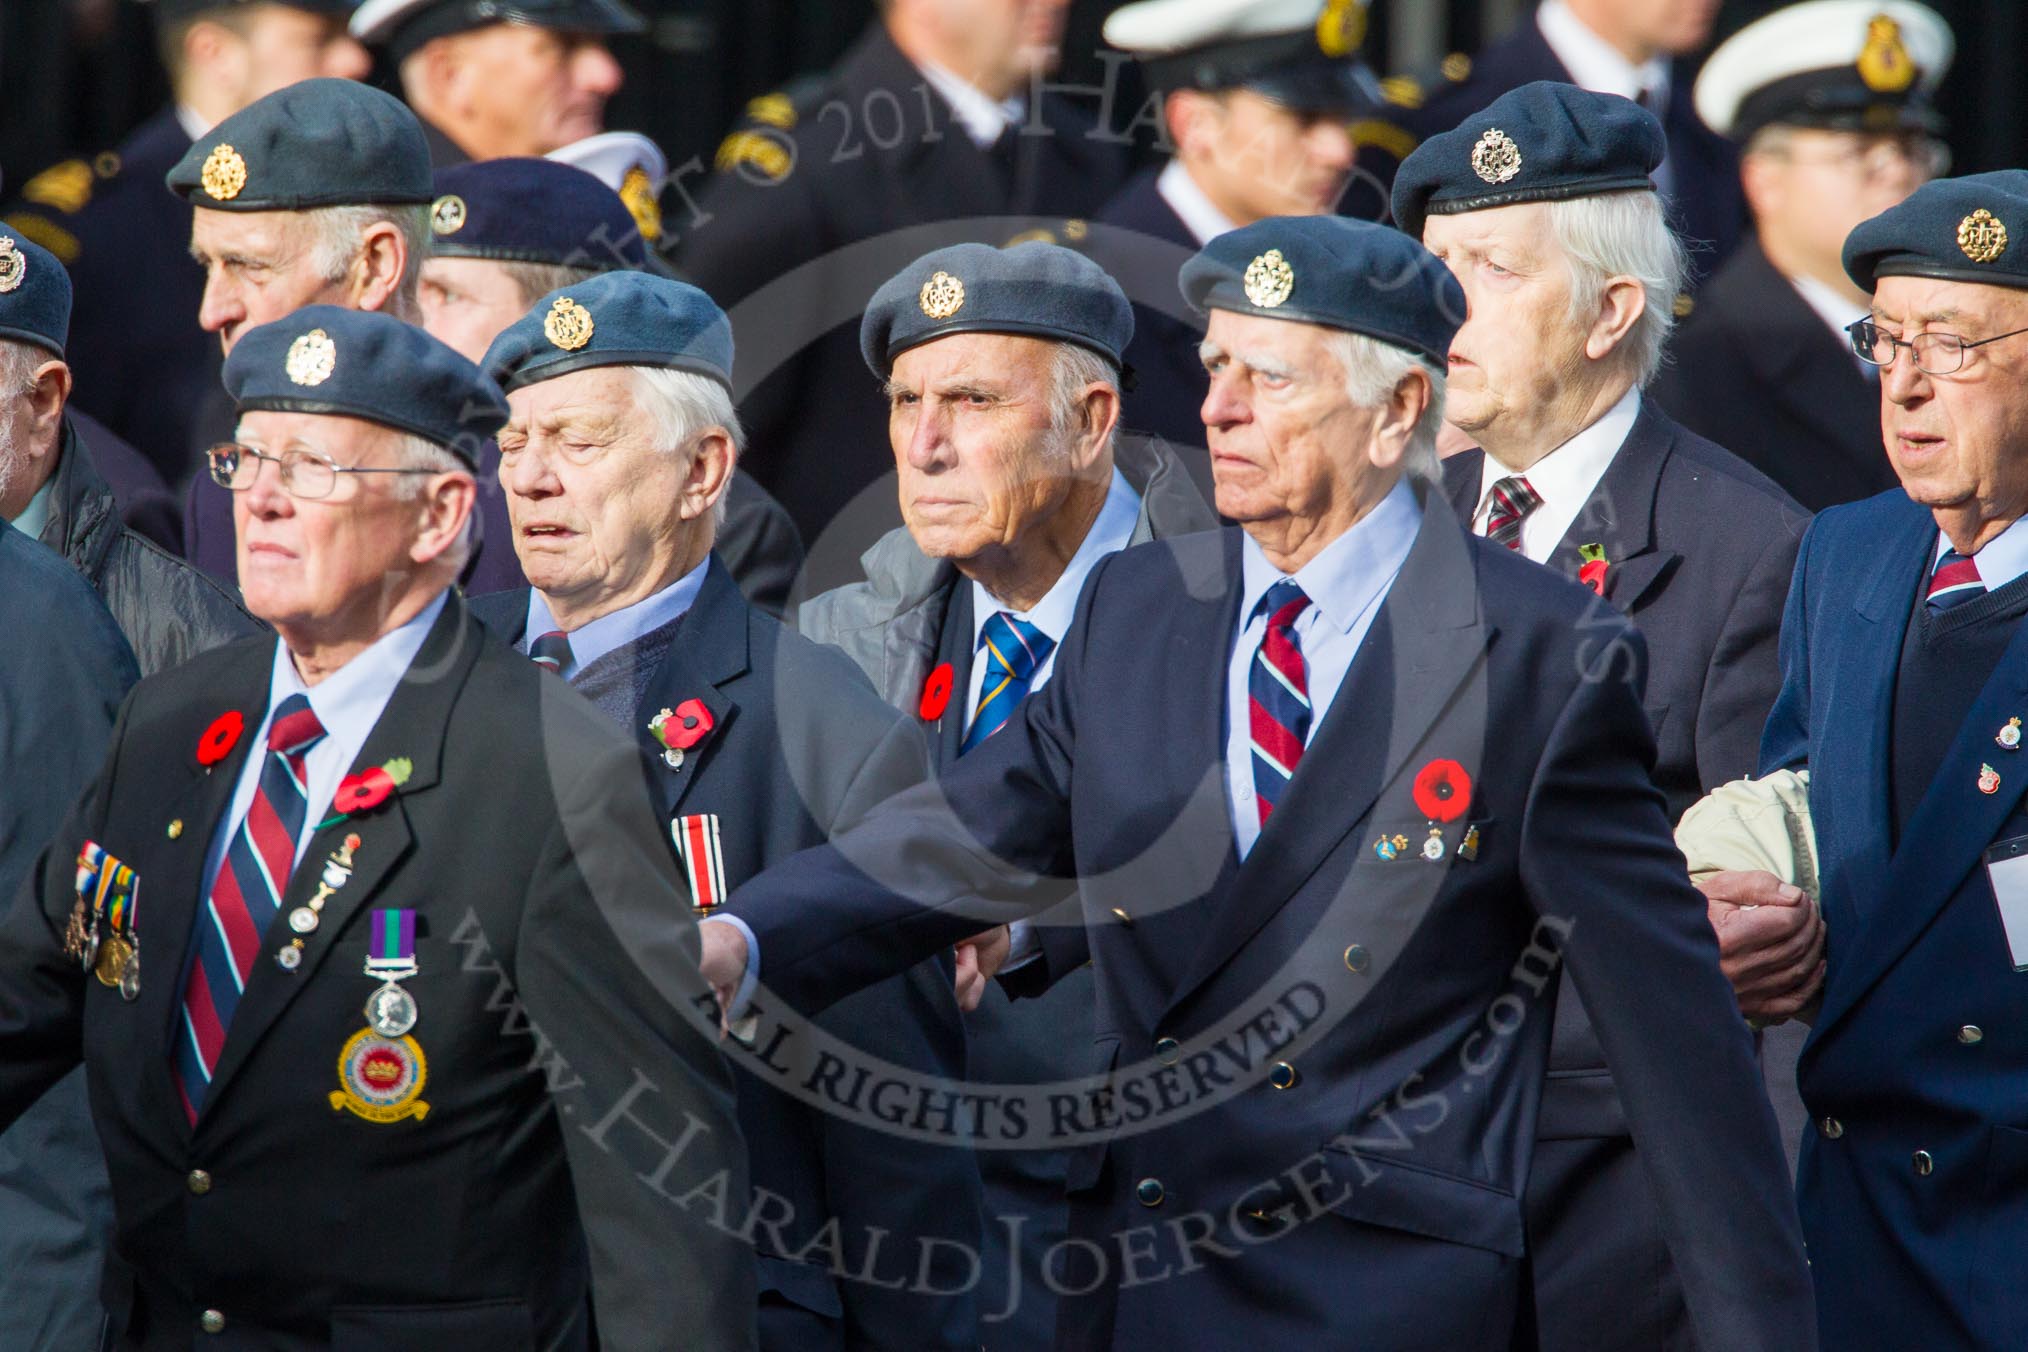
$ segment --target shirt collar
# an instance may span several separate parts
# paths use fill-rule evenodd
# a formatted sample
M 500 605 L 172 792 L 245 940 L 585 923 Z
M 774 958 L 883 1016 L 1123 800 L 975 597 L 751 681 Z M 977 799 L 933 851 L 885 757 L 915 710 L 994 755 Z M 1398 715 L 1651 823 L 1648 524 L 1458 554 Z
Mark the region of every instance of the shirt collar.
M 211 128 L 199 113 L 186 105 L 176 104 L 175 115 L 180 126 L 193 142 L 202 139 Z
M 630 606 L 595 619 L 568 633 L 572 662 L 562 676 L 573 675 L 601 657 L 681 618 L 694 604 L 710 564 L 709 553 L 704 561 L 662 590 Z M 524 653 L 535 638 L 558 627 L 542 593 L 531 587 L 522 646 Z
M 1127 546 L 1138 520 L 1142 499 L 1115 466 L 1105 500 L 1097 517 L 1055 583 L 1037 604 L 1026 612 L 1010 612 L 1041 630 L 1054 643 L 1060 643 L 1069 630 L 1083 586 L 1091 571 L 1107 556 Z M 987 618 L 1004 608 L 980 583 L 972 581 L 974 649 L 978 648 Z
M 1589 499 L 1638 419 L 1641 397 L 1638 387 L 1632 387 L 1603 415 L 1524 471 L 1522 475 L 1547 506 L 1573 502 L 1578 508 Z M 1491 487 L 1509 474 L 1489 453 L 1484 460 L 1478 509 L 1473 522 L 1480 522 L 1489 508 Z
M 1156 190 L 1181 220 L 1201 247 L 1218 236 L 1239 228 L 1208 196 L 1180 160 L 1172 158 L 1156 178 Z
M 1367 515 L 1330 543 L 1292 576 L 1326 622 L 1348 634 L 1358 621 L 1384 594 L 1410 552 L 1421 523 L 1422 509 L 1405 476 Z M 1242 542 L 1242 591 L 1241 628 L 1250 622 L 1271 586 L 1289 576 L 1269 562 L 1250 534 Z
M 50 503 L 57 477 L 53 472 L 37 490 L 23 509 L 12 521 L 13 526 L 31 538 L 39 539 L 48 517 Z
M 926 80 L 949 105 L 971 140 L 981 149 L 992 146 L 1007 127 L 1020 121 L 1026 111 L 1026 99 L 1018 95 L 997 102 L 965 80 L 934 62 L 923 62 L 918 66 Z
M 2014 581 L 2028 571 L 2028 516 L 2012 523 L 1998 536 L 1979 549 L 1974 557 L 1981 581 L 1989 592 Z M 1932 558 L 1932 571 L 1944 552 L 1951 547 L 1948 538 L 1939 531 Z
M 1852 355 L 1855 362 L 1861 360 L 1851 350 L 1851 338 L 1845 327 L 1855 321 L 1870 316 L 1868 308 L 1851 300 L 1820 280 L 1799 274 L 1788 279 L 1799 295 L 1833 332 L 1843 349 Z
M 304 684 L 284 642 L 277 637 L 271 675 L 269 714 L 289 695 L 304 694 L 327 736 L 340 745 L 361 746 L 415 658 L 446 603 L 448 590 L 440 593 L 413 618 L 385 634 L 314 687 Z
M 1624 55 L 1580 20 L 1564 0 L 1544 0 L 1537 12 L 1537 23 L 1546 42 L 1571 75 L 1573 83 L 1592 92 L 1609 93 L 1637 100 L 1644 91 L 1652 91 L 1655 110 L 1667 105 L 1670 88 L 1669 63 L 1659 56 L 1639 65 L 1628 62 Z

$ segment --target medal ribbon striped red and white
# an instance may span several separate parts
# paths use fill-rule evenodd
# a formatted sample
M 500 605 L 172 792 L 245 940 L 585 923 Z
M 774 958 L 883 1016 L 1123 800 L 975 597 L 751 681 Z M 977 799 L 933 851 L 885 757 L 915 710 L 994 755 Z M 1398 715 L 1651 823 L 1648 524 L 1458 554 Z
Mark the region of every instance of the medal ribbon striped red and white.
M 671 831 L 693 898 L 693 909 L 699 914 L 707 913 L 724 904 L 728 896 L 720 838 L 718 814 L 695 814 L 676 817 L 671 824 Z

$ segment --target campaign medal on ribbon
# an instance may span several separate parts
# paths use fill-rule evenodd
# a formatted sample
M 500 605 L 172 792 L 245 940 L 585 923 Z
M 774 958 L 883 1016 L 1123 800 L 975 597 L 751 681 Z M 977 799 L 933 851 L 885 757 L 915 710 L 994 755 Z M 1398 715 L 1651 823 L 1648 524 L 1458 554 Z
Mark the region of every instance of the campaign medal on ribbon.
M 402 1038 L 414 1028 L 420 1015 L 415 1000 L 398 982 L 417 976 L 419 970 L 416 961 L 416 911 L 408 908 L 381 908 L 370 915 L 369 954 L 364 965 L 364 974 L 383 983 L 366 1002 L 365 1015 L 372 1032 L 386 1039 Z
M 138 877 L 131 869 L 94 842 L 85 841 L 77 858 L 76 899 L 66 931 L 64 951 L 107 987 L 117 989 L 130 1002 L 138 999 L 140 978 L 137 929 Z
M 723 905 L 727 897 L 727 890 L 717 814 L 679 815 L 671 821 L 671 834 L 690 887 L 694 913 L 705 916 Z
M 305 937 L 315 932 L 321 923 L 321 909 L 351 877 L 354 870 L 354 856 L 362 842 L 358 833 L 347 833 L 339 848 L 328 855 L 315 892 L 306 904 L 292 909 L 286 920 L 296 937 L 276 953 L 276 962 L 286 971 L 295 971 L 301 964 Z

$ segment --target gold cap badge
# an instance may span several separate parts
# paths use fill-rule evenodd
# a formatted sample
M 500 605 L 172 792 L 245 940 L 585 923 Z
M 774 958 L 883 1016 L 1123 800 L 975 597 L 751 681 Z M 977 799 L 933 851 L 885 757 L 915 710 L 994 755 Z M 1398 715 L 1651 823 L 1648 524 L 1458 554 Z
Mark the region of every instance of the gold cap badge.
M 451 235 L 460 230 L 467 220 L 467 207 L 461 197 L 447 194 L 438 198 L 432 206 L 430 219 L 433 234 L 439 236 Z
M 961 309 L 965 301 L 965 288 L 960 280 L 943 271 L 938 271 L 924 284 L 919 293 L 919 306 L 924 314 L 934 320 L 948 319 Z
M 627 170 L 619 190 L 620 197 L 632 216 L 643 239 L 651 243 L 659 240 L 663 232 L 662 217 L 651 178 L 642 166 L 636 165 Z
M 1252 260 L 1243 277 L 1243 287 L 1246 297 L 1252 304 L 1264 308 L 1275 308 L 1284 303 L 1292 293 L 1295 277 L 1294 272 L 1278 249 L 1272 249 Z
M 25 279 L 27 258 L 11 237 L 0 237 L 0 294 L 8 293 L 17 289 Z
M 553 345 L 562 350 L 575 351 L 584 347 L 593 335 L 595 327 L 591 313 L 568 297 L 558 297 L 544 321 L 544 334 Z
M 1523 158 L 1518 146 L 1510 137 L 1498 128 L 1489 128 L 1474 146 L 1471 155 L 1471 165 L 1478 177 L 1488 184 L 1501 184 L 1511 181 L 1522 167 Z
M 1315 34 L 1318 47 L 1323 55 L 1335 59 L 1347 56 L 1357 49 L 1363 41 L 1367 24 L 1366 10 L 1359 0 L 1327 0 L 1316 22 Z
M 220 143 L 210 152 L 201 170 L 201 184 L 205 192 L 214 200 L 227 201 L 235 199 L 243 189 L 247 180 L 247 166 L 245 160 L 231 145 Z
M 1916 74 L 1911 58 L 1904 44 L 1898 21 L 1882 13 L 1869 20 L 1866 40 L 1856 63 L 1858 74 L 1868 89 L 1878 93 L 1898 93 L 1906 90 L 1914 82 Z
M 306 386 L 320 385 L 332 375 L 335 368 L 336 348 L 328 334 L 322 329 L 314 329 L 296 338 L 287 352 L 285 367 L 287 375 L 296 384 Z
M 2008 233 L 2004 224 L 1986 209 L 1978 209 L 1960 221 L 1957 231 L 1957 242 L 1963 253 L 1974 262 L 1985 264 L 1998 260 L 2008 248 Z

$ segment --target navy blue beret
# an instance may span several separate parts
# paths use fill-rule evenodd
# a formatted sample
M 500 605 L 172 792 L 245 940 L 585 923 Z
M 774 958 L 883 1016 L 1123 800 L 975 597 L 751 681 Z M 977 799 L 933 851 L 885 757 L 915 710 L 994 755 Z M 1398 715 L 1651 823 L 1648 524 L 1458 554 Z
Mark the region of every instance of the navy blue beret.
M 639 15 L 620 0 L 364 0 L 352 19 L 351 30 L 360 41 L 386 45 L 397 64 L 432 39 L 504 22 L 515 22 L 569 32 L 601 34 L 639 31 L 644 25 Z
M 1664 157 L 1667 142 L 1659 120 L 1633 101 L 1616 95 L 1595 93 L 1561 82 L 1539 81 L 1514 89 L 1449 131 L 1428 138 L 1399 164 L 1392 192 L 1393 213 L 1399 228 L 1420 238 L 1427 214 L 1453 214 L 1533 201 L 1555 201 L 1610 192 L 1653 188 L 1651 176 Z
M 316 304 L 244 333 L 224 363 L 223 380 L 240 413 L 261 410 L 352 416 L 411 433 L 451 450 L 476 468 L 479 446 L 507 422 L 509 411 L 500 390 L 474 364 L 421 329 L 386 314 Z
M 863 315 L 860 334 L 861 354 L 874 373 L 884 379 L 890 374 L 894 357 L 912 347 L 954 333 L 1003 333 L 1073 343 L 1097 352 L 1119 367 L 1135 327 L 1131 305 L 1121 287 L 1102 267 L 1080 253 L 1038 240 L 1002 249 L 974 242 L 938 249 L 915 260 L 877 290 Z
M 72 285 L 64 268 L 51 253 L 29 240 L 0 236 L 0 338 L 16 340 L 44 348 L 63 358 L 73 301 Z
M 484 356 L 485 371 L 507 391 L 579 370 L 605 366 L 644 366 L 694 372 L 730 387 L 734 340 L 728 318 L 704 291 L 688 284 L 642 272 L 611 272 L 549 293 L 495 338 Z
M 616 192 L 592 173 L 544 158 L 509 157 L 441 168 L 435 175 L 436 199 L 431 212 L 431 255 L 554 264 L 599 271 L 649 266 L 646 247 L 633 215 Z
M 1217 309 L 1326 326 L 1373 337 L 1445 365 L 1452 338 L 1467 313 L 1463 290 L 1449 270 L 1416 240 L 1390 227 L 1336 216 L 1268 218 L 1215 238 L 1182 266 L 1178 283 L 1187 302 L 1202 314 Z
M 229 117 L 198 139 L 166 176 L 169 187 L 196 206 L 225 211 L 299 210 L 332 205 L 429 203 L 433 198 L 429 150 L 420 122 L 400 99 L 350 79 L 316 78 L 293 84 L 266 96 Z
M 1854 283 L 1870 294 L 1881 276 L 1914 276 L 2028 289 L 2028 170 L 2013 169 L 1930 181 L 1894 207 L 1858 225 L 1846 239 L 1841 259 Z

